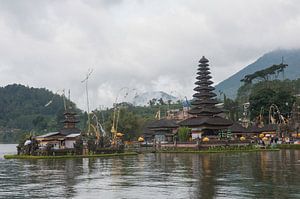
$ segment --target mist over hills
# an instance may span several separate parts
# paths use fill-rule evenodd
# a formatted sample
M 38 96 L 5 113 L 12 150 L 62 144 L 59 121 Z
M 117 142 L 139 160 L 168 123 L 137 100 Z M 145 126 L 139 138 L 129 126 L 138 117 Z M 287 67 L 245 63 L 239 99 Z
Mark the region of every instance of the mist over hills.
M 165 92 L 161 91 L 153 91 L 151 92 L 146 92 L 138 95 L 133 98 L 132 103 L 133 105 L 138 106 L 148 106 L 150 100 L 154 99 L 158 100 L 161 99 L 165 102 L 167 103 L 170 99 L 173 102 L 175 102 L 179 99 Z
M 267 53 L 263 55 L 263 56 L 259 58 L 253 63 L 247 66 L 241 70 L 225 80 L 216 85 L 216 89 L 215 91 L 218 96 L 220 91 L 226 94 L 227 97 L 234 99 L 237 95 L 237 91 L 242 84 L 243 86 L 243 82 L 239 82 L 244 76 L 266 68 L 274 64 L 278 64 L 282 62 L 282 57 L 285 63 L 289 66 L 284 70 L 284 74 L 278 76 L 279 80 L 284 78 L 293 80 L 299 78 L 300 78 L 300 49 L 279 49 Z

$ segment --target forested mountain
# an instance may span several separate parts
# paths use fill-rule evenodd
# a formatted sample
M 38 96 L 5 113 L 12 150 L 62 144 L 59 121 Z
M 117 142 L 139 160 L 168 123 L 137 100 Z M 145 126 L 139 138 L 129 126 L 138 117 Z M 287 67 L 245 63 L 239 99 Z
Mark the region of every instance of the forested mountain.
M 55 94 L 44 88 L 32 88 L 21 85 L 14 84 L 4 87 L 0 87 L 0 143 L 15 143 L 25 134 L 31 133 L 36 135 L 59 130 L 62 126 L 61 122 L 64 118 L 63 114 L 64 110 L 64 101 L 62 96 Z M 150 104 L 150 106 L 135 106 L 129 103 L 120 103 L 118 106 L 120 109 L 118 124 L 118 130 L 124 133 L 126 139 L 133 140 L 141 134 L 145 123 L 154 118 L 159 109 L 161 112 L 161 117 L 165 116 L 168 109 L 181 108 L 183 104 L 179 103 L 171 104 L 161 99 L 156 99 L 154 95 L 153 100 L 155 99 L 156 103 Z M 110 132 L 114 109 L 110 108 L 105 110 L 94 110 L 91 116 L 95 113 L 106 132 Z M 80 122 L 78 127 L 84 131 L 87 130 L 87 114 L 76 108 L 75 104 L 67 100 L 66 101 L 67 106 L 71 105 L 78 115 Z M 93 123 L 95 118 L 91 117 Z M 48 101 L 52 101 L 51 105 Z M 48 107 L 44 105 L 49 104 Z
M 64 104 L 62 96 L 55 94 L 48 90 L 44 88 L 32 88 L 16 84 L 0 87 L 0 141 L 8 141 L 14 138 L 17 135 L 13 133 L 19 134 L 21 132 L 28 131 L 45 132 L 49 131 L 56 130 L 61 127 L 61 121 L 63 118 Z M 76 108 L 74 104 L 66 100 L 67 104 L 72 106 L 72 107 Z M 53 103 L 49 103 L 50 99 Z M 48 102 L 49 106 L 45 106 Z
M 289 65 L 284 69 L 284 72 L 280 74 L 277 78 L 281 80 L 284 79 L 288 79 L 292 80 L 296 79 L 300 77 L 300 49 L 292 49 L 288 50 L 276 50 L 265 54 L 253 63 L 247 66 L 238 72 L 227 79 L 223 81 L 216 86 L 216 94 L 220 94 L 217 92 L 221 91 L 226 94 L 226 96 L 233 99 L 237 96 L 237 92 L 240 86 L 242 86 L 244 83 L 239 80 L 243 79 L 247 75 L 251 74 L 269 67 L 275 64 L 279 64 L 282 62 L 282 58 L 284 59 L 284 63 Z
M 43 88 L 32 88 L 15 84 L 4 87 L 0 87 L 0 143 L 17 143 L 21 136 L 30 132 L 36 135 L 58 130 L 61 128 L 61 122 L 64 118 L 63 114 L 64 108 L 64 102 L 63 97 Z M 262 110 L 267 119 L 268 109 L 271 104 L 276 104 L 284 115 L 289 115 L 294 101 L 296 100 L 295 95 L 300 93 L 300 79 L 295 80 L 266 80 L 255 83 L 248 83 L 239 88 L 237 100 L 233 100 L 229 99 L 224 96 L 224 109 L 228 110 L 229 119 L 237 120 L 242 116 L 243 108 L 243 103 L 250 102 L 251 119 L 254 120 L 259 115 Z M 146 123 L 151 120 L 155 119 L 156 114 L 160 109 L 161 117 L 166 116 L 169 109 L 181 109 L 183 105 L 179 102 L 175 103 L 171 103 L 165 102 L 161 99 L 155 99 L 156 103 L 150 103 L 149 106 L 136 106 L 125 102 L 118 104 L 117 115 L 119 115 L 118 124 L 118 131 L 125 134 L 124 138 L 127 140 L 136 140 L 143 132 Z M 103 110 L 93 110 L 91 120 L 94 125 L 97 118 L 108 134 L 111 130 L 114 108 Z M 81 122 L 78 127 L 84 131 L 87 131 L 87 114 L 76 108 L 75 104 L 67 100 L 67 104 L 72 106 L 76 111 Z M 51 100 L 51 105 L 45 106 Z

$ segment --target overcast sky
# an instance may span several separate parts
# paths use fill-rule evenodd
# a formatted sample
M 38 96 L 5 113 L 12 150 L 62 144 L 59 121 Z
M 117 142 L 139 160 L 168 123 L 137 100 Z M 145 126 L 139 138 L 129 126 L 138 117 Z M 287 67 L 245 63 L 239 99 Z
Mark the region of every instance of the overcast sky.
M 213 81 L 217 83 L 225 79 L 252 62 L 266 52 L 280 48 L 298 48 L 300 44 L 300 0 L 202 0 L 62 0 L 38 0 L 32 1 L 0 0 L 0 86 L 14 83 L 18 83 L 34 87 L 46 87 L 54 92 L 59 89 L 71 89 L 71 99 L 77 103 L 80 108 L 85 109 L 85 86 L 81 83 L 90 67 L 94 70 L 89 81 L 90 102 L 93 109 L 100 105 L 111 106 L 121 88 L 125 86 L 138 92 L 161 90 L 170 93 L 175 90 L 183 96 L 192 97 L 198 60 L 204 55 L 210 60 Z

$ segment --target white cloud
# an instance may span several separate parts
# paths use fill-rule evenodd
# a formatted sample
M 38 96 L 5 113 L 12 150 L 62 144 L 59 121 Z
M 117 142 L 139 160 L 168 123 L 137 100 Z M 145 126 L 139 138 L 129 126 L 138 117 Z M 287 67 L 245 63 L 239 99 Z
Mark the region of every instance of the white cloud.
M 156 0 L 147 1 L 131 0 L 103 1 L 83 0 L 47 1 L 21 1 L 2 0 L 0 6 L 0 86 L 12 83 L 18 83 L 38 87 L 46 87 L 54 91 L 62 88 L 71 89 L 72 98 L 82 109 L 86 108 L 84 85 L 80 83 L 89 68 L 93 68 L 94 72 L 89 82 L 91 105 L 93 109 L 101 105 L 111 106 L 121 87 L 135 88 L 140 92 L 146 91 L 161 90 L 169 92 L 175 90 L 191 98 L 197 63 L 203 54 L 210 59 L 213 80 L 217 83 L 256 59 L 264 53 L 277 48 L 298 48 L 300 44 L 300 4 L 295 0 L 268 0 L 264 1 L 256 0 L 230 0 L 226 1 L 218 0 L 205 1 L 193 0 L 182 1 L 178 0 L 168 0 L 164 1 Z

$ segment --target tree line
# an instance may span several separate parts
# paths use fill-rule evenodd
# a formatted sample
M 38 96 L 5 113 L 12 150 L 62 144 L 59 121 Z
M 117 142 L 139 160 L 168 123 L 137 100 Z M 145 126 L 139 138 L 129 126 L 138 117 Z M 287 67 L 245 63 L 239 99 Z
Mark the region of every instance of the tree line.
M 63 97 L 52 92 L 44 88 L 33 88 L 16 84 L 0 87 L 0 143 L 5 142 L 16 143 L 24 133 L 30 132 L 36 135 L 59 130 L 62 126 L 64 108 Z M 300 78 L 296 80 L 283 80 L 267 78 L 261 78 L 261 74 L 265 74 L 269 75 L 281 72 L 286 66 L 280 64 L 269 67 L 265 72 L 253 73 L 252 76 L 246 75 L 243 80 L 244 84 L 239 88 L 236 99 L 229 99 L 223 92 L 223 98 L 219 101 L 224 103 L 224 109 L 227 110 L 227 115 L 231 120 L 236 121 L 243 116 L 243 103 L 250 102 L 250 119 L 254 120 L 258 115 L 262 115 L 268 119 L 268 109 L 272 104 L 276 104 L 284 115 L 288 116 L 291 112 L 293 104 L 297 100 L 295 95 L 300 93 Z M 124 133 L 126 140 L 135 140 L 144 132 L 146 124 L 150 121 L 155 119 L 156 112 L 160 111 L 162 117 L 166 116 L 169 109 L 182 109 L 182 102 L 173 103 L 169 102 L 165 102 L 161 99 L 151 99 L 148 106 L 135 106 L 129 103 L 122 103 L 118 104 L 119 109 L 118 112 L 118 131 Z M 110 133 L 113 119 L 114 108 L 108 108 L 104 110 L 94 110 L 92 114 L 96 114 L 98 119 L 107 133 Z M 78 127 L 84 131 L 87 131 L 87 113 L 78 109 L 74 103 L 66 99 L 68 104 L 70 104 L 78 115 L 80 122 Z M 45 106 L 51 99 L 52 101 L 51 105 Z M 261 81 L 252 81 L 259 77 Z
M 60 128 L 61 128 L 62 124 L 64 108 L 63 98 L 61 95 L 55 94 L 44 88 L 34 88 L 18 84 L 14 84 L 3 87 L 0 87 L 0 142 L 15 142 L 24 133 L 32 132 L 34 134 L 41 134 L 46 132 L 55 131 Z M 72 106 L 76 111 L 77 109 L 75 104 L 67 99 L 66 98 L 66 103 Z M 48 106 L 44 106 L 51 100 L 52 103 Z
M 64 119 L 64 101 L 63 96 L 54 93 L 44 88 L 34 88 L 18 84 L 15 84 L 4 87 L 0 87 L 0 143 L 15 143 L 25 134 L 32 133 L 30 134 L 37 135 L 44 134 L 48 132 L 57 131 L 62 128 L 62 122 Z M 181 103 L 170 104 L 172 103 L 165 103 L 161 98 L 156 101 L 159 102 L 146 107 L 134 106 L 129 103 L 122 103 L 117 105 L 120 109 L 119 114 L 118 127 L 118 131 L 124 133 L 127 140 L 134 140 L 143 133 L 143 128 L 148 121 L 155 119 L 155 115 L 159 109 L 162 116 L 166 115 L 168 110 L 181 107 Z M 113 117 L 114 108 L 108 108 L 104 110 L 94 110 L 94 112 L 106 131 L 106 132 L 110 133 Z M 65 99 L 67 104 L 75 111 L 80 122 L 77 127 L 87 132 L 87 124 L 88 118 L 87 113 L 78 109 L 75 104 L 67 99 Z M 44 106 L 50 102 L 51 99 L 51 104 L 48 106 Z

